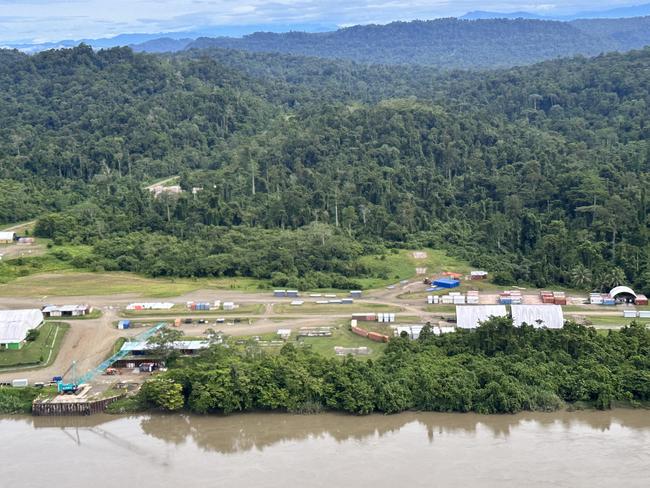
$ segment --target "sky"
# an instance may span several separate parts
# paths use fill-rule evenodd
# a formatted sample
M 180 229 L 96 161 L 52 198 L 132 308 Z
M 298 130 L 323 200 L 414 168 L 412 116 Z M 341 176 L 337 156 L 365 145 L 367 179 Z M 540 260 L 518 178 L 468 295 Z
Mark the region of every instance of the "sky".
M 386 23 L 396 20 L 427 19 L 460 15 L 473 10 L 487 10 L 501 12 L 524 11 L 536 13 L 569 14 L 577 11 L 606 9 L 639 4 L 649 0 L 624 1 L 610 0 L 547 0 L 543 2 L 526 1 L 454 0 L 413 0 L 409 1 L 391 0 L 0 0 L 0 42 L 41 42 L 74 39 L 109 37 L 122 33 L 151 33 L 189 31 L 209 26 L 271 24 L 304 24 L 309 23 L 342 26 L 372 23 Z

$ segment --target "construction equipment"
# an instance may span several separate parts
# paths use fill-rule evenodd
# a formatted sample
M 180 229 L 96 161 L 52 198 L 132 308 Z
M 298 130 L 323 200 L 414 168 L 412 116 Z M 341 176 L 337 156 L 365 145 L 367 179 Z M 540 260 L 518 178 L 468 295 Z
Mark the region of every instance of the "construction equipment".
M 76 379 L 76 361 L 73 361 L 71 367 L 62 375 L 62 379 L 72 369 L 72 381 L 64 384 L 63 379 L 57 383 L 57 389 L 60 394 L 73 394 L 77 392 L 80 385 L 91 381 L 96 375 L 100 375 L 107 371 L 114 363 L 128 355 L 128 350 L 122 349 L 93 369 L 89 371 L 78 379 Z M 147 340 L 168 324 L 161 323 L 131 339 L 138 342 Z
M 78 389 L 78 384 L 76 380 L 76 361 L 73 361 L 71 365 L 61 376 L 61 380 L 57 382 L 57 390 L 59 394 L 75 394 Z M 64 383 L 63 378 L 72 370 L 72 381 L 68 383 Z

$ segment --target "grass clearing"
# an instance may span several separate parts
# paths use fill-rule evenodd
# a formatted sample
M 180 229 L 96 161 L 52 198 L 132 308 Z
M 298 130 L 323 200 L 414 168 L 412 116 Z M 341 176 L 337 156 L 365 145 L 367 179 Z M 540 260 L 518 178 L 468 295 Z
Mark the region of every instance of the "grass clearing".
M 0 368 L 16 368 L 28 366 L 41 367 L 47 366 L 54 361 L 60 349 L 65 334 L 70 327 L 68 324 L 59 322 L 46 322 L 40 329 L 39 337 L 35 341 L 26 343 L 20 350 L 4 350 L 0 351 Z
M 245 314 L 250 315 L 257 315 L 263 313 L 265 306 L 262 304 L 244 304 L 233 310 L 191 310 L 183 306 L 173 307 L 172 309 L 160 310 L 124 310 L 120 312 L 120 315 L 127 318 L 144 318 L 153 316 L 158 317 L 169 317 L 169 318 L 190 316 L 193 317 L 216 317 Z
M 595 327 L 616 328 L 621 328 L 629 325 L 635 321 L 646 326 L 646 327 L 650 326 L 650 319 L 638 319 L 625 318 L 622 316 L 610 316 L 580 315 L 576 315 L 576 318 L 583 318 L 591 325 Z M 573 318 L 570 314 L 567 318 Z
M 82 296 L 124 294 L 130 294 L 147 298 L 164 298 L 182 295 L 201 289 L 252 291 L 269 288 L 263 281 L 247 278 L 199 279 L 190 279 L 148 278 L 125 272 L 108 272 L 98 273 L 74 271 L 65 268 L 66 263 L 58 268 L 19 277 L 14 276 L 9 282 L 0 286 L 0 293 L 6 296 Z M 0 283 L 4 276 L 0 267 Z
M 342 314 L 364 312 L 400 312 L 401 308 L 383 304 L 372 303 L 336 304 L 324 304 L 306 303 L 301 306 L 293 306 L 287 303 L 275 304 L 273 308 L 274 313 L 283 314 L 334 314 L 338 313 Z
M 416 276 L 416 268 L 427 268 L 427 276 L 444 271 L 452 271 L 462 273 L 470 272 L 469 264 L 451 256 L 440 250 L 424 249 L 427 258 L 421 259 L 415 259 L 413 250 L 400 250 L 396 253 L 390 253 L 383 255 L 362 256 L 359 261 L 371 270 L 373 277 L 355 279 L 366 289 L 381 288 L 401 280 L 411 279 Z
M 347 324 L 343 324 L 332 330 L 334 334 L 330 337 L 308 337 L 302 338 L 299 340 L 313 351 L 327 357 L 337 357 L 334 350 L 335 346 L 352 348 L 357 347 L 368 347 L 372 353 L 366 356 L 359 356 L 360 359 L 367 358 L 377 359 L 384 351 L 388 344 L 375 342 L 365 338 L 353 334 L 349 329 Z

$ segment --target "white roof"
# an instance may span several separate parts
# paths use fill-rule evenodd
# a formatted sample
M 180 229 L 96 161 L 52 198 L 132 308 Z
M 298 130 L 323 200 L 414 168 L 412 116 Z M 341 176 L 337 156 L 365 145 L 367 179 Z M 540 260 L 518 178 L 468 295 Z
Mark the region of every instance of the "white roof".
M 531 325 L 537 328 L 545 327 L 550 328 L 562 328 L 564 325 L 563 309 L 559 305 L 545 304 L 543 305 L 511 305 L 514 326 L 519 327 L 524 323 Z
M 40 326 L 43 321 L 43 315 L 41 311 L 37 309 L 28 309 L 24 310 L 0 310 L 0 343 L 15 343 L 22 342 L 30 329 L 34 329 Z
M 631 288 L 624 286 L 617 286 L 610 291 L 609 295 L 613 298 L 620 294 L 629 294 L 635 297 L 636 299 L 637 295 Z
M 41 311 L 45 313 L 50 313 L 54 311 L 66 312 L 81 311 L 87 310 L 90 307 L 87 305 L 65 305 L 61 306 L 53 305 L 46 305 Z
M 0 231 L 0 240 L 13 240 L 15 236 L 15 232 L 4 231 Z
M 507 310 L 505 305 L 465 305 L 461 306 L 456 306 L 457 326 L 458 328 L 467 329 L 477 328 L 480 324 L 480 322 L 485 322 L 491 317 L 503 317 L 507 316 Z
M 209 341 L 176 341 L 171 344 L 172 349 L 183 350 L 196 350 L 207 349 L 210 345 Z M 144 341 L 132 341 L 130 342 L 126 341 L 122 346 L 121 350 L 130 352 L 135 351 L 142 351 L 155 349 L 157 346 Z

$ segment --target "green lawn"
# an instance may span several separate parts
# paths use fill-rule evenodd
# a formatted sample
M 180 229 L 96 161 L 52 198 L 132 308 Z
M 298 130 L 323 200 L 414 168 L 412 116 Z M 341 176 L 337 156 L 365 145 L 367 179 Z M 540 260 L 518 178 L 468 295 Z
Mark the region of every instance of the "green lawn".
M 0 367 L 5 368 L 10 368 L 26 366 L 46 366 L 52 363 L 56 357 L 59 351 L 65 334 L 69 328 L 68 324 L 57 322 L 46 322 L 40 329 L 40 334 L 36 341 L 25 344 L 21 350 L 4 350 L 0 351 Z
M 629 325 L 634 321 L 645 325 L 650 327 L 650 319 L 643 319 L 635 318 L 637 319 L 624 318 L 621 313 L 621 316 L 600 316 L 580 315 L 587 320 L 589 324 L 595 327 L 623 327 Z
M 264 281 L 246 278 L 200 279 L 184 279 L 148 278 L 126 272 L 98 273 L 74 271 L 64 268 L 68 264 L 64 263 L 57 268 L 47 268 L 45 273 L 41 268 L 38 274 L 32 274 L 21 277 L 14 276 L 6 281 L 2 278 L 7 276 L 0 266 L 0 282 L 4 281 L 6 284 L 0 286 L 0 294 L 7 296 L 78 296 L 124 294 L 133 294 L 141 297 L 152 298 L 164 298 L 182 295 L 201 289 L 252 291 L 271 288 Z M 29 258 L 28 262 L 40 258 Z
M 119 315 L 129 318 L 148 317 L 152 316 L 161 317 L 168 317 L 172 318 L 180 316 L 189 316 L 204 317 L 212 316 L 216 317 L 247 314 L 248 315 L 257 315 L 262 313 L 264 309 L 264 304 L 248 304 L 242 305 L 233 310 L 200 310 L 194 311 L 187 308 L 183 305 L 174 307 L 170 310 L 122 310 Z
M 377 358 L 382 354 L 386 347 L 386 343 L 379 343 L 353 334 L 349 329 L 348 324 L 344 324 L 333 330 L 333 337 L 301 338 L 302 342 L 313 351 L 327 357 L 336 357 L 334 346 L 349 347 L 368 347 L 372 352 L 367 356 L 357 356 L 360 358 Z M 373 325 L 379 326 L 378 323 Z
M 276 304 L 273 308 L 274 313 L 283 314 L 340 314 L 364 312 L 401 312 L 400 308 L 383 304 L 371 303 L 357 303 L 345 305 L 343 304 L 318 304 L 306 302 L 301 306 L 293 306 L 287 303 Z

